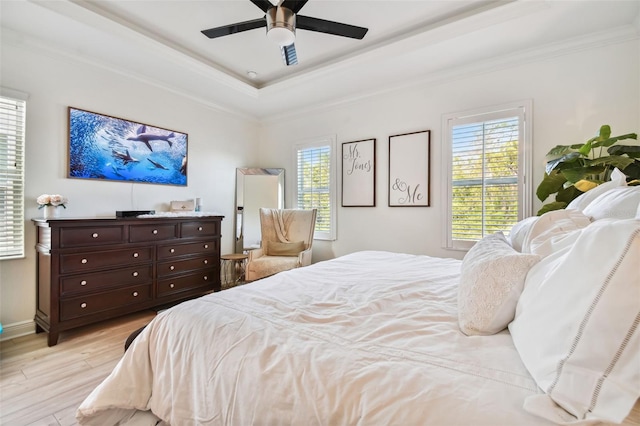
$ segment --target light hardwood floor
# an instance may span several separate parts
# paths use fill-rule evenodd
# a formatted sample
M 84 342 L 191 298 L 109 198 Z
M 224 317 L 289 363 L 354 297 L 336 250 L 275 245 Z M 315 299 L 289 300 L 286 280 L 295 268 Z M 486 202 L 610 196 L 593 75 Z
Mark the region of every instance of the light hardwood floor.
M 123 354 L 125 341 L 131 332 L 148 323 L 155 315 L 154 311 L 142 312 L 61 333 L 59 343 L 51 348 L 47 346 L 46 333 L 34 334 L 5 341 L 0 343 L 0 424 L 14 426 L 41 425 L 64 426 L 76 424 L 75 411 L 84 399 L 113 369 Z

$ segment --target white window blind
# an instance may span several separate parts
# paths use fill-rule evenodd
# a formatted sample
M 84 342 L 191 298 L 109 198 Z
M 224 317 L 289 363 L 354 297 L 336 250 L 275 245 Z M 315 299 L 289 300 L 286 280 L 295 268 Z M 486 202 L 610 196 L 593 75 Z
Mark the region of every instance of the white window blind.
M 25 121 L 26 101 L 12 98 L 3 95 L 0 99 L 0 259 L 20 258 L 24 256 L 24 157 Z
M 528 167 L 525 162 L 525 145 L 524 108 L 509 108 L 476 115 L 451 118 L 447 119 L 449 154 L 449 202 L 447 218 L 448 237 L 446 243 L 447 248 L 466 249 L 485 236 L 500 231 L 507 233 L 512 226 L 528 212 L 530 203 L 526 200 L 531 195 L 525 184 L 525 178 Z
M 330 140 L 325 140 L 314 143 L 296 145 L 297 184 L 296 193 L 297 208 L 304 209 L 317 209 L 317 217 L 314 238 L 319 239 L 335 239 L 335 191 L 334 186 L 335 175 L 334 171 L 333 148 L 334 143 Z

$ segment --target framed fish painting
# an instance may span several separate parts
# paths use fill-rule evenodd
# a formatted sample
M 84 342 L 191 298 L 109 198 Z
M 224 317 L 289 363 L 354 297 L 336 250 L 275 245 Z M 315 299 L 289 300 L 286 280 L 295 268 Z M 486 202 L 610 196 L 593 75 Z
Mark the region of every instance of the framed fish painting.
M 187 156 L 188 134 L 75 108 L 69 106 L 69 167 L 68 176 L 72 178 L 106 180 L 183 186 L 187 186 Z

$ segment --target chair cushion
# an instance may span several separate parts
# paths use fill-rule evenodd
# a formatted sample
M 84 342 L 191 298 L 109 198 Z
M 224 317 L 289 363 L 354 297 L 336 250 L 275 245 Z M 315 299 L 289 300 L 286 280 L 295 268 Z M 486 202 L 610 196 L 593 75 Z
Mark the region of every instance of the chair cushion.
M 291 256 L 265 256 L 256 259 L 248 263 L 246 268 L 247 268 L 246 274 L 251 280 L 255 280 L 272 275 L 277 273 L 295 268 L 298 266 L 298 258 Z
M 305 245 L 304 241 L 300 241 L 288 243 L 272 241 L 266 241 L 262 242 L 266 245 L 266 254 L 269 256 L 298 256 L 299 253 L 305 250 Z

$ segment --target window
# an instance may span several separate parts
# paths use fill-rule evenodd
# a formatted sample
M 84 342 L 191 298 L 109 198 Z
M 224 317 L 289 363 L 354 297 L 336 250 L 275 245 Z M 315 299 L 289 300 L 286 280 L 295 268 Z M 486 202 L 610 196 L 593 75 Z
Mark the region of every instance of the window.
M 297 208 L 304 209 L 317 208 L 317 216 L 314 239 L 335 240 L 336 232 L 335 218 L 336 214 L 335 165 L 335 138 L 328 137 L 321 139 L 295 145 L 295 149 L 297 182 L 295 195 Z
M 23 191 L 24 181 L 24 147 L 25 125 L 25 113 L 26 101 L 15 98 L 21 96 L 3 89 L 0 98 L 0 260 L 24 257 L 24 195 Z M 10 92 L 11 96 L 7 96 Z
M 446 221 L 446 248 L 466 250 L 483 237 L 499 231 L 507 232 L 516 222 L 531 214 L 531 185 L 529 181 L 531 166 L 530 144 L 531 122 L 525 118 L 530 117 L 531 102 L 527 101 L 470 113 L 446 116 L 443 121 L 444 136 L 445 168 L 447 186 Z

